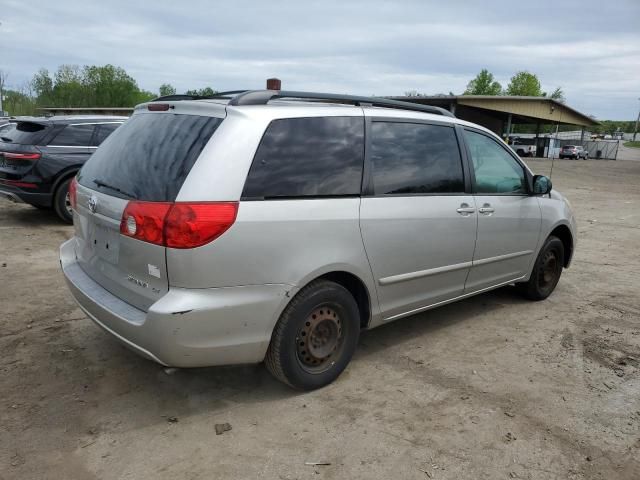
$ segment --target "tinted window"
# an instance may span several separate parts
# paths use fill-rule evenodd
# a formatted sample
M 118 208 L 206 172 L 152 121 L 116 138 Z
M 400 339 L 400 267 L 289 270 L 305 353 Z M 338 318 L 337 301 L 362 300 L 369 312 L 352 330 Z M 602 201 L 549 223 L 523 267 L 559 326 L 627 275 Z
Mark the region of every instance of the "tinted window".
M 484 135 L 470 131 L 465 131 L 465 137 L 470 150 L 475 173 L 476 193 L 526 193 L 526 186 L 524 169 L 503 147 L 494 140 Z
M 364 121 L 362 117 L 318 117 L 275 120 L 269 125 L 258 148 L 246 182 L 243 194 L 244 198 L 306 197 L 348 195 L 358 195 L 360 191 L 364 152 Z
M 95 125 L 91 124 L 86 124 L 84 125 L 68 125 L 60 132 L 56 136 L 53 140 L 49 142 L 49 145 L 60 146 L 89 146 Z
M 0 132 L 0 140 L 7 143 L 11 143 L 27 145 L 37 145 L 48 130 L 46 126 L 38 123 L 26 122 L 19 122 L 15 123 L 11 123 L 6 126 L 3 126 Z
M 120 123 L 108 123 L 102 124 L 97 125 L 95 135 L 93 141 L 93 146 L 98 146 L 117 128 L 122 124 Z
M 133 116 L 104 141 L 83 167 L 78 178 L 79 183 L 89 188 L 101 191 L 110 195 L 147 201 L 174 201 L 190 170 L 213 133 L 223 120 L 213 117 L 189 115 L 141 113 Z
M 372 127 L 372 169 L 375 194 L 464 193 L 464 184 L 461 158 L 454 129 L 450 127 L 433 125 L 385 122 L 373 122 Z

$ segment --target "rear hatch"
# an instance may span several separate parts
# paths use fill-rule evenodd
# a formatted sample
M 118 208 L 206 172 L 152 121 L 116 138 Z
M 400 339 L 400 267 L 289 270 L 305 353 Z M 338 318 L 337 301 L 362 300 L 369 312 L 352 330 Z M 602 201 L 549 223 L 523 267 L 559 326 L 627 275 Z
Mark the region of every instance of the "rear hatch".
M 32 121 L 19 121 L 17 122 L 12 122 L 9 127 L 3 128 L 0 132 L 0 179 L 5 181 L 1 183 L 8 183 L 21 180 L 30 173 L 34 166 L 36 161 L 40 160 L 41 152 L 37 147 L 52 129 L 46 120 L 42 122 Z
M 137 202 L 153 202 L 160 206 L 174 202 L 189 172 L 212 135 L 223 120 L 219 117 L 176 113 L 178 108 L 171 107 L 171 111 L 154 112 L 139 110 L 121 127 L 108 137 L 82 168 L 77 178 L 76 203 L 74 222 L 77 241 L 76 256 L 80 266 L 90 277 L 111 293 L 138 308 L 145 310 L 168 291 L 165 247 L 120 234 L 121 222 L 127 205 Z

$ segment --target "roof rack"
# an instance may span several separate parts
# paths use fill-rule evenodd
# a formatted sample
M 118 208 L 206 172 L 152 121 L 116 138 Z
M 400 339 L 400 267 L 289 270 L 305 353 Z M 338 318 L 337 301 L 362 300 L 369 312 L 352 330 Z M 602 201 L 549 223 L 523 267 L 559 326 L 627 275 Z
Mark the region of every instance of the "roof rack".
M 237 95 L 247 92 L 249 90 L 235 90 L 231 91 L 217 92 L 213 95 L 207 96 L 203 96 L 187 94 L 174 94 L 163 96 L 158 97 L 151 100 L 149 102 L 168 101 L 197 100 L 208 99 L 230 99 Z
M 230 100 L 229 105 L 235 106 L 256 105 L 266 105 L 269 101 L 277 99 L 288 98 L 304 99 L 330 102 L 351 104 L 359 106 L 375 106 L 416 111 L 441 115 L 451 117 L 455 117 L 452 113 L 442 108 L 438 107 L 382 98 L 356 96 L 322 93 L 274 90 L 254 90 L 252 91 L 244 91 L 236 95 Z

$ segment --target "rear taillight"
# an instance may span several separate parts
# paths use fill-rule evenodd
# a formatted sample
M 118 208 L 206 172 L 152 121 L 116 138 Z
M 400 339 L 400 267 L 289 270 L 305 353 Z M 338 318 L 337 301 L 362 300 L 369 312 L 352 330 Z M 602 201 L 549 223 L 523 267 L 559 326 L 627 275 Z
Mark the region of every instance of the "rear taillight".
M 27 153 L 7 152 L 2 152 L 2 154 L 6 159 L 19 160 L 23 160 L 34 161 L 40 159 L 41 155 L 40 153 Z
M 71 181 L 69 185 L 69 198 L 71 206 L 75 211 L 77 204 L 77 181 L 75 176 Z
M 121 234 L 143 241 L 172 248 L 186 249 L 202 246 L 216 239 L 232 226 L 236 218 L 238 207 L 238 202 L 185 202 L 173 203 L 132 201 L 127 204 L 121 220 L 120 229 Z

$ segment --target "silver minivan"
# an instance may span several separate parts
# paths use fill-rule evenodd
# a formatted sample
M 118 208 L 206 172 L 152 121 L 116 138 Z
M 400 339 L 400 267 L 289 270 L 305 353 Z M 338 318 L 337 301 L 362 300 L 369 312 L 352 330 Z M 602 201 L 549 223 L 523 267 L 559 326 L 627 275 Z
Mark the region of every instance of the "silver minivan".
M 132 117 L 104 142 L 79 173 L 71 188 L 75 236 L 60 247 L 60 262 L 70 289 L 80 306 L 94 322 L 136 352 L 165 366 L 190 367 L 263 362 L 275 377 L 298 389 L 314 389 L 330 383 L 345 369 L 356 348 L 360 331 L 512 283 L 530 299 L 541 300 L 551 294 L 574 252 L 577 228 L 568 202 L 553 189 L 549 178 L 533 174 L 516 154 L 493 133 L 439 108 L 375 98 L 267 90 L 228 93 L 208 98 L 168 97 L 137 106 Z

